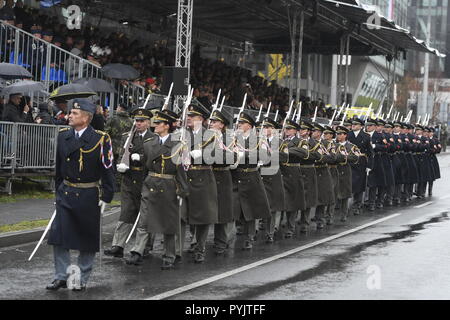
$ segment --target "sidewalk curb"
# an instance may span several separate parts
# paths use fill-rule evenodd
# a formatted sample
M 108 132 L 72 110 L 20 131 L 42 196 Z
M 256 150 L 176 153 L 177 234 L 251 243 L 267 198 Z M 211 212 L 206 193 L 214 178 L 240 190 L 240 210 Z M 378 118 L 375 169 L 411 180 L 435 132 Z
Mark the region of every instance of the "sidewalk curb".
M 46 227 L 40 227 L 42 228 L 37 228 L 29 230 L 25 230 L 0 234 L 0 248 L 12 246 L 38 241 L 42 235 Z M 108 212 L 104 213 L 102 220 L 104 226 L 111 223 L 116 222 L 119 217 L 120 213 L 120 207 L 114 208 Z

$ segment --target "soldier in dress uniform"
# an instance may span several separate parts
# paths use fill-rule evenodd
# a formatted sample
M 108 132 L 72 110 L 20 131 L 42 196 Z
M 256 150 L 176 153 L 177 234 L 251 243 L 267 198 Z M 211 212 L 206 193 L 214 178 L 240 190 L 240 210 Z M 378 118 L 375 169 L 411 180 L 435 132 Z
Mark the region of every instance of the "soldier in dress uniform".
M 215 131 L 216 136 L 215 153 L 214 158 L 215 160 L 212 166 L 217 188 L 218 214 L 218 222 L 214 226 L 214 250 L 217 255 L 222 255 L 228 247 L 230 236 L 230 224 L 233 223 L 233 196 L 232 192 L 233 186 L 230 168 L 230 159 L 234 162 L 236 154 L 230 149 L 231 137 L 226 135 L 226 129 L 229 124 L 228 120 L 222 112 L 218 110 L 214 110 L 210 117 L 210 122 L 209 129 Z
M 334 159 L 328 165 L 332 180 L 332 186 L 334 201 L 328 205 L 326 209 L 324 218 L 327 225 L 333 224 L 336 205 L 338 200 L 339 182 L 338 164 L 345 161 L 346 157 L 342 154 L 337 152 L 338 144 L 334 140 L 336 136 L 336 132 L 333 128 L 329 126 L 325 126 L 323 134 L 323 140 L 322 142 L 328 153 L 332 154 Z
M 316 160 L 322 159 L 322 156 L 318 150 L 320 146 L 319 142 L 309 136 L 314 129 L 313 124 L 306 120 L 302 120 L 300 127 L 300 139 L 308 144 L 308 157 L 301 160 L 300 170 L 302 174 L 304 184 L 305 204 L 305 209 L 301 209 L 300 226 L 300 232 L 305 233 L 308 231 L 308 227 L 310 223 L 310 215 L 311 209 L 317 206 L 318 200 L 318 191 L 316 170 L 314 165 Z
M 235 220 L 242 219 L 244 226 L 244 233 L 246 236 L 244 243 L 243 249 L 248 250 L 252 249 L 256 233 L 256 219 L 266 219 L 270 217 L 270 207 L 262 180 L 258 168 L 258 161 L 266 162 L 268 157 L 267 148 L 262 145 L 262 139 L 259 139 L 253 129 L 256 125 L 255 121 L 249 114 L 242 112 L 237 120 L 238 122 L 238 131 L 235 137 L 235 147 L 238 151 L 238 159 L 235 165 L 232 166 L 233 192 L 233 212 Z
M 299 124 L 291 120 L 286 120 L 283 133 L 284 137 L 279 149 L 280 162 L 285 198 L 285 204 L 284 209 L 286 213 L 287 227 L 285 234 L 285 238 L 291 238 L 295 231 L 295 226 L 299 210 L 306 210 L 304 181 L 300 167 L 301 160 L 309 159 L 309 146 L 306 139 L 300 140 L 297 135 L 301 128 Z
M 430 150 L 430 157 L 431 163 L 433 170 L 433 180 L 428 182 L 428 195 L 432 197 L 432 193 L 433 185 L 434 180 L 441 178 L 439 164 L 436 154 L 440 153 L 442 149 L 442 147 L 439 141 L 435 135 L 434 137 L 435 131 L 436 130 L 432 127 L 429 128 Z
M 112 167 L 113 156 L 110 136 L 106 133 L 94 130 L 89 124 L 92 119 L 96 109 L 95 105 L 87 99 L 74 99 L 73 107 L 69 116 L 69 124 L 73 129 L 64 128 L 59 132 L 57 145 L 55 182 L 56 192 L 56 215 L 49 232 L 48 244 L 53 245 L 55 268 L 55 277 L 53 283 L 47 286 L 47 290 L 56 290 L 67 287 L 66 281 L 68 277 L 67 270 L 70 264 L 70 250 L 79 250 L 78 265 L 81 271 L 80 286 L 73 289 L 77 291 L 84 290 L 92 271 L 95 254 L 100 249 L 100 207 L 112 200 L 114 192 L 114 177 Z
M 129 148 L 129 161 L 130 165 L 129 169 L 124 163 L 117 164 L 117 171 L 122 174 L 121 191 L 121 213 L 114 234 L 111 249 L 105 249 L 104 254 L 116 257 L 123 257 L 123 249 L 127 238 L 138 216 L 140 210 L 142 186 L 144 178 L 144 164 L 143 160 L 144 152 L 144 141 L 154 136 L 150 129 L 150 121 L 152 114 L 149 110 L 137 108 L 133 111 L 132 115 L 135 121 L 135 130 L 124 134 L 121 145 L 123 146 L 129 135 L 132 134 L 131 141 Z M 136 242 L 140 243 L 135 249 L 131 251 L 133 264 L 140 264 L 142 261 L 143 250 L 147 242 L 149 236 L 146 231 L 146 227 L 144 213 L 141 213 L 142 225 L 137 230 Z M 123 151 L 120 157 L 123 156 Z
M 419 177 L 415 154 L 417 145 L 414 141 L 416 136 L 413 134 L 414 126 L 410 124 L 406 124 L 405 135 L 405 141 L 407 144 L 407 148 L 405 151 L 407 160 L 409 163 L 409 181 L 405 186 L 406 198 L 407 202 L 412 200 L 413 193 L 415 184 L 418 183 Z
M 390 152 L 393 152 L 390 141 L 389 142 L 390 136 L 385 132 L 386 128 L 386 122 L 381 119 L 377 119 L 376 122 L 377 123 L 376 132 L 380 134 L 382 138 L 382 142 L 385 147 L 384 149 L 379 146 L 377 147 L 379 155 L 378 159 L 381 161 L 383 168 L 385 180 L 386 183 L 384 187 L 379 187 L 377 196 L 376 207 L 379 209 L 383 208 L 386 203 L 388 196 L 392 198 L 392 195 L 387 193 L 393 192 L 395 185 L 395 178 L 391 159 Z M 392 199 L 391 200 L 390 200 L 392 205 Z
M 401 202 L 401 197 L 403 189 L 403 185 L 408 183 L 407 176 L 408 178 L 408 167 L 404 153 L 404 142 L 402 138 L 401 133 L 402 123 L 399 121 L 394 121 L 393 125 L 394 125 L 392 136 L 394 140 L 394 144 L 396 148 L 394 154 L 393 158 L 395 178 L 395 188 L 393 198 L 393 204 L 398 206 Z
M 320 192 L 318 192 L 318 200 L 315 213 L 316 229 L 322 229 L 326 223 L 325 212 L 327 206 L 332 205 L 335 201 L 332 177 L 329 168 L 329 164 L 333 164 L 335 160 L 334 154 L 328 150 L 326 146 L 321 139 L 322 135 L 325 130 L 323 126 L 318 123 L 314 123 L 313 126 L 314 126 L 311 138 L 317 141 L 319 145 L 318 151 L 321 157 L 317 159 L 314 166 L 315 168 L 317 180 L 317 187 Z
M 367 175 L 373 167 L 373 149 L 370 136 L 362 130 L 365 122 L 355 117 L 352 121 L 352 131 L 348 133 L 348 137 L 347 138 L 349 142 L 357 146 L 361 154 L 357 163 L 351 164 L 352 170 L 352 183 L 353 201 L 352 210 L 354 215 L 359 215 L 361 212 L 363 197 L 366 187 Z
M 416 135 L 417 135 L 416 139 L 417 147 L 417 160 L 419 172 L 419 181 L 417 187 L 417 195 L 418 199 L 423 199 L 425 196 L 427 182 L 430 181 L 431 173 L 427 154 L 429 151 L 429 142 L 427 138 L 423 135 L 424 127 L 418 123 L 415 127 Z
M 187 171 L 187 175 L 189 187 L 188 206 L 188 224 L 195 227 L 195 236 L 196 244 L 194 250 L 194 259 L 195 263 L 200 263 L 204 262 L 207 237 L 210 225 L 214 224 L 218 222 L 218 211 L 217 186 L 211 163 L 205 162 L 204 149 L 213 148 L 216 137 L 214 131 L 206 129 L 203 125 L 204 121 L 209 118 L 209 112 L 205 109 L 197 105 L 191 105 L 188 107 L 187 120 L 187 125 L 189 129 L 190 139 L 190 147 L 191 165 Z M 208 150 L 207 154 L 211 154 L 211 149 Z
M 156 135 L 145 140 L 144 145 L 145 180 L 142 194 L 141 211 L 147 213 L 147 231 L 152 234 L 163 233 L 163 252 L 161 269 L 166 270 L 174 268 L 177 258 L 181 261 L 181 250 L 185 234 L 186 208 L 185 204 L 189 191 L 186 175 L 180 156 L 183 145 L 178 135 L 169 134 L 174 130 L 173 124 L 177 120 L 167 112 L 157 111 L 153 119 Z M 181 242 L 177 246 L 176 241 Z
M 383 207 L 383 190 L 387 187 L 386 176 L 382 159 L 383 155 L 387 153 L 387 141 L 382 134 L 381 129 L 377 125 L 377 121 L 374 119 L 367 119 L 366 124 L 366 132 L 371 136 L 371 142 L 374 153 L 373 170 L 371 170 L 368 177 L 369 197 L 369 211 L 375 211 L 375 208 L 380 209 Z
M 341 155 L 345 158 L 338 162 L 338 175 L 339 183 L 338 181 L 339 188 L 337 196 L 337 205 L 340 209 L 340 219 L 343 223 L 347 220 L 349 208 L 349 201 L 352 196 L 352 171 L 351 164 L 355 164 L 359 161 L 360 153 L 358 147 L 347 141 L 347 137 L 350 130 L 345 126 L 337 126 L 336 131 L 336 140 L 337 146 L 336 153 Z
M 266 243 L 273 243 L 275 228 L 278 228 L 277 222 L 280 220 L 281 211 L 283 211 L 285 206 L 284 201 L 284 194 L 283 181 L 279 164 L 279 156 L 278 159 L 278 163 L 268 162 L 262 168 L 261 173 L 261 177 L 263 181 L 267 197 L 270 205 L 271 217 L 266 220 Z M 274 149 L 274 146 L 279 146 L 278 142 L 279 138 L 277 129 L 282 129 L 279 123 L 268 117 L 266 117 L 262 122 L 264 141 L 270 149 L 269 151 L 271 158 L 275 158 L 279 152 L 279 148 Z

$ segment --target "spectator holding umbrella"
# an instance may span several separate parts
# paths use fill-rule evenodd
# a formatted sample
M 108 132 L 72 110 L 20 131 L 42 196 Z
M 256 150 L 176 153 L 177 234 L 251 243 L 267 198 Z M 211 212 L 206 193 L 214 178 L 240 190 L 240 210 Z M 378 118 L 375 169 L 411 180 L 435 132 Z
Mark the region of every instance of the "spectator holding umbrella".
M 26 103 L 22 111 L 21 106 L 22 94 L 18 93 L 14 94 L 10 95 L 8 103 L 4 107 L 2 115 L 2 121 L 19 122 L 26 122 L 30 108 Z
M 42 103 L 38 105 L 39 111 L 39 112 L 34 121 L 35 123 L 40 124 L 53 124 L 53 120 L 52 117 L 49 112 L 48 105 L 47 103 Z

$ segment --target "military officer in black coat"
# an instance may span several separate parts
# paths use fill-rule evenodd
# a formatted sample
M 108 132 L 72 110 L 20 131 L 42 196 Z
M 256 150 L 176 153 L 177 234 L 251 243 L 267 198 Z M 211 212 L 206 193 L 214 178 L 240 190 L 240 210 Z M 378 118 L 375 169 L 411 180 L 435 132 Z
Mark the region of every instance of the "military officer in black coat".
M 365 122 L 360 119 L 356 118 L 352 122 L 352 131 L 348 135 L 348 141 L 357 146 L 361 154 L 357 163 L 351 165 L 352 169 L 352 181 L 353 203 L 353 214 L 359 215 L 362 206 L 363 194 L 366 188 L 367 175 L 373 167 L 373 149 L 370 136 L 362 130 Z
M 135 121 L 135 131 L 124 133 L 122 141 L 122 146 L 124 145 L 129 135 L 132 134 L 131 141 L 128 152 L 130 166 L 128 167 L 123 163 L 117 164 L 117 170 L 122 174 L 121 191 L 121 213 L 114 234 L 111 249 L 105 249 L 104 254 L 116 257 L 123 257 L 123 250 L 125 242 L 131 231 L 133 225 L 138 217 L 141 200 L 142 185 L 144 178 L 144 165 L 143 161 L 144 153 L 144 141 L 156 135 L 150 131 L 150 121 L 152 114 L 149 110 L 137 108 L 131 113 Z M 142 260 L 143 251 L 149 237 L 146 231 L 146 226 L 144 213 L 141 213 L 142 225 L 137 228 L 136 242 L 137 246 L 131 251 L 133 264 L 139 264 Z M 121 152 L 121 158 L 124 152 Z
M 440 153 L 442 149 L 442 147 L 439 141 L 435 135 L 435 130 L 432 126 L 429 129 L 429 136 L 431 148 L 430 156 L 432 168 L 433 168 L 433 180 L 428 182 L 428 195 L 432 197 L 432 192 L 434 180 L 441 178 L 439 163 L 436 155 Z
M 67 270 L 70 264 L 70 255 L 69 250 L 79 250 L 78 264 L 81 272 L 81 285 L 73 290 L 84 290 L 92 270 L 94 261 L 95 253 L 99 251 L 100 229 L 100 208 L 104 202 L 108 203 L 112 200 L 114 191 L 114 176 L 112 168 L 112 149 L 110 137 L 106 133 L 94 130 L 89 124 L 95 112 L 95 105 L 87 99 L 75 99 L 69 118 L 69 123 L 72 129 L 62 129 L 58 137 L 56 160 L 55 186 L 56 190 L 56 215 L 50 229 L 48 243 L 54 247 L 55 277 L 53 283 L 47 286 L 48 291 L 66 287 L 66 281 L 68 277 Z
M 377 127 L 377 123 L 375 119 L 368 119 L 366 123 L 366 131 L 371 137 L 371 142 L 374 152 L 374 161 L 373 170 L 371 170 L 368 177 L 369 197 L 369 211 L 374 211 L 376 207 L 379 209 L 383 207 L 383 198 L 382 198 L 384 187 L 385 189 L 387 185 L 386 180 L 386 176 L 384 168 L 382 159 L 383 155 L 387 153 L 387 141 L 384 137 L 381 131 L 381 128 Z

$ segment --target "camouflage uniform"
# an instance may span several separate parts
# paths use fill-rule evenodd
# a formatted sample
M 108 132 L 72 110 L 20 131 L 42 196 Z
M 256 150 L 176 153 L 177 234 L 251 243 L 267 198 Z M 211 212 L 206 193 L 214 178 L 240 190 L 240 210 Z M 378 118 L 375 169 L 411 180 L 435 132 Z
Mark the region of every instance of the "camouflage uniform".
M 118 161 L 119 154 L 121 153 L 123 147 L 122 142 L 122 135 L 130 131 L 133 124 L 133 120 L 131 118 L 128 114 L 128 112 L 117 112 L 114 116 L 108 119 L 106 123 L 105 130 L 110 136 L 112 141 L 114 160 Z
M 116 171 L 116 166 L 120 160 L 119 155 L 123 153 L 123 143 L 122 137 L 124 133 L 128 133 L 131 129 L 133 124 L 133 120 L 126 111 L 118 112 L 112 117 L 108 119 L 105 126 L 105 130 L 110 136 L 112 141 L 114 161 L 114 165 L 113 165 L 116 178 L 116 185 L 118 190 L 120 190 L 121 182 L 121 176 Z

